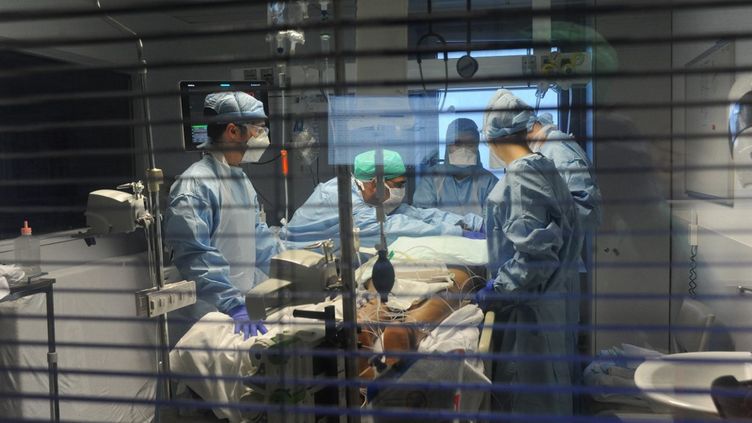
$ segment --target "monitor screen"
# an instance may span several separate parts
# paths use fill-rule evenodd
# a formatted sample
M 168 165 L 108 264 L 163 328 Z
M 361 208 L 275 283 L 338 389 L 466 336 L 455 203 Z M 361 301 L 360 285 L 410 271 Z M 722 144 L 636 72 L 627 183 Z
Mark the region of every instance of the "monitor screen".
M 199 145 L 208 141 L 207 123 L 203 113 L 205 97 L 211 93 L 223 91 L 241 91 L 253 96 L 263 102 L 265 114 L 269 115 L 268 94 L 268 84 L 264 81 L 181 81 L 180 86 L 184 144 L 185 151 L 196 151 Z

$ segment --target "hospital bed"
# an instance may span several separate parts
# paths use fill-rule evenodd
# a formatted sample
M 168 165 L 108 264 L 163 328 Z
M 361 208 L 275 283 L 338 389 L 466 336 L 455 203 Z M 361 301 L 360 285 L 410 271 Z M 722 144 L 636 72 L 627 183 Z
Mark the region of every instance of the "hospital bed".
M 483 364 L 476 360 L 459 360 L 457 354 L 447 355 L 449 351 L 477 352 L 481 336 L 477 327 L 483 319 L 482 311 L 467 303 L 476 284 L 483 283 L 482 267 L 463 258 L 457 266 L 445 266 L 441 263 L 426 263 L 412 244 L 407 248 L 393 250 L 398 282 L 389 301 L 390 309 L 380 304 L 368 280 L 369 264 L 363 265 L 355 275 L 360 284 L 358 316 L 360 349 L 364 353 L 358 361 L 364 394 L 369 381 L 382 382 L 382 387 L 393 381 L 420 379 L 430 383 L 430 377 L 441 377 L 440 381 L 491 382 L 483 375 Z M 341 302 L 338 297 L 313 304 L 283 307 L 267 315 L 269 334 L 245 340 L 232 333 L 232 320 L 218 312 L 207 315 L 182 338 L 171 354 L 172 370 L 178 374 L 210 375 L 209 378 L 188 378 L 179 383 L 179 391 L 191 391 L 211 403 L 267 404 L 307 406 L 338 406 L 337 381 L 344 379 L 340 355 L 328 350 L 336 346 L 336 338 L 332 340 L 330 319 L 315 320 L 298 316 L 301 311 L 328 313 L 341 322 Z M 419 388 L 406 395 L 405 390 L 383 389 L 371 392 L 370 407 L 395 409 L 410 407 L 416 413 L 416 407 L 451 409 L 455 389 L 444 402 L 400 403 L 399 398 L 442 398 L 438 393 Z M 214 415 L 230 420 L 266 418 L 270 421 L 336 421 L 321 415 L 286 412 L 275 414 L 261 408 L 240 410 L 229 407 L 213 407 Z M 463 395 L 462 409 L 477 410 L 484 396 L 483 392 L 468 392 Z M 417 351 L 448 359 L 444 360 L 406 360 L 398 353 Z M 437 371 L 440 361 L 452 377 Z M 310 354 L 316 348 L 332 354 Z M 418 282 L 428 286 L 411 292 Z M 320 360 L 327 356 L 336 358 L 326 364 Z M 307 383 L 314 380 L 329 380 L 333 383 Z M 432 279 L 428 282 L 409 279 L 419 277 Z M 434 262 L 438 254 L 435 250 L 432 254 Z M 486 333 L 485 348 L 489 345 Z M 207 353 L 211 349 L 222 352 Z M 439 276 L 444 271 L 443 283 Z M 402 321 L 407 325 L 394 325 Z

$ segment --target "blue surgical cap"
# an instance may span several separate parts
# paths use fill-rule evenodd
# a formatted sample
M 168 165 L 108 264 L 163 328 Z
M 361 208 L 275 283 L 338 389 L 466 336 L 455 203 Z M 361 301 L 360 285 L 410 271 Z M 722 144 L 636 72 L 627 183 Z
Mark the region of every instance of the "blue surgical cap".
M 226 123 L 267 119 L 262 102 L 245 92 L 236 91 L 234 92 L 220 92 L 208 94 L 205 99 L 204 104 L 204 115 L 215 116 L 213 120 Z
M 446 133 L 446 143 L 449 145 L 455 144 L 462 134 L 471 136 L 476 144 L 479 142 L 479 134 L 477 125 L 473 120 L 465 118 L 459 118 L 451 122 L 448 127 Z
M 361 181 L 370 181 L 376 177 L 375 149 L 357 155 L 354 160 L 354 174 L 355 178 Z M 386 180 L 392 179 L 406 174 L 406 168 L 400 154 L 394 151 L 383 149 L 384 179 Z
M 531 129 L 536 120 L 536 118 L 532 108 L 510 91 L 505 89 L 499 89 L 490 100 L 484 113 L 483 130 L 486 140 L 505 137 L 519 132 Z
M 267 119 L 262 102 L 247 93 L 239 91 L 220 92 L 211 93 L 206 96 L 204 102 L 204 115 L 210 123 L 235 123 L 264 120 Z M 211 144 L 211 140 L 198 145 L 199 148 L 206 148 Z

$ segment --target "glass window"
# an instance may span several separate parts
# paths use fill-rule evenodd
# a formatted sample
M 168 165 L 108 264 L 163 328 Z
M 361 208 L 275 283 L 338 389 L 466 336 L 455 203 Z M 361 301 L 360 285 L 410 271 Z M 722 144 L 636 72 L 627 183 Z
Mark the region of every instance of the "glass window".
M 444 111 L 439 116 L 439 158 L 444 158 L 446 142 L 445 138 L 447 129 L 450 123 L 457 118 L 468 118 L 473 120 L 482 131 L 483 112 L 489 100 L 497 88 L 463 89 L 449 90 L 444 105 Z M 553 91 L 549 91 L 541 101 L 540 110 L 552 112 L 554 123 L 558 125 L 558 96 Z M 535 106 L 535 88 L 517 88 L 512 90 L 524 101 L 531 106 Z M 498 173 L 503 173 L 503 170 L 494 170 L 489 168 L 489 149 L 482 141 L 479 150 L 481 160 L 485 168 Z

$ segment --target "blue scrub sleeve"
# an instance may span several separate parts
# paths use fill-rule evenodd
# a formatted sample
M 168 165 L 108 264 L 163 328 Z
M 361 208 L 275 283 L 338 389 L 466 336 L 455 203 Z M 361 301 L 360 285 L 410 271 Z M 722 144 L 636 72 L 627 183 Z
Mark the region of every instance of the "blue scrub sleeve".
M 412 205 L 421 208 L 435 208 L 438 203 L 438 198 L 434 182 L 434 178 L 431 176 L 423 176 L 420 180 L 413 195 L 413 200 Z
M 402 204 L 391 216 L 398 215 L 404 215 L 416 220 L 429 224 L 438 225 L 455 225 L 460 221 L 464 221 L 464 223 L 476 231 L 480 231 L 483 224 L 483 219 L 479 216 L 472 214 L 464 216 L 434 208 L 429 208 L 425 209 L 410 206 L 406 204 Z M 466 216 L 470 221 L 465 221 Z
M 499 270 L 496 278 L 497 290 L 500 288 L 509 291 L 519 289 L 527 291 L 532 291 L 538 289 L 545 290 L 545 285 L 561 264 L 557 254 L 563 243 L 561 230 L 557 224 L 553 222 L 546 224 L 537 219 L 525 216 L 518 218 L 504 230 L 507 237 L 516 249 L 513 257 L 502 265 Z
M 520 172 L 513 176 L 510 182 L 512 189 L 510 211 L 501 229 L 509 242 L 513 245 L 514 253 L 511 258 L 501 265 L 496 276 L 496 289 L 510 291 L 518 289 L 528 291 L 538 290 L 545 291 L 547 283 L 560 266 L 559 253 L 564 241 L 561 227 L 551 219 L 549 211 L 553 194 L 536 175 Z
M 482 232 L 484 224 L 484 218 L 473 213 L 466 213 L 462 218 L 462 219 L 468 227 L 471 227 L 473 231 Z
M 277 237 L 269 228 L 266 223 L 257 223 L 255 230 L 256 252 L 256 268 L 267 274 L 269 273 L 269 267 L 271 258 L 280 252 L 280 244 L 277 239 Z M 254 280 L 259 281 L 259 279 Z
M 196 281 L 198 298 L 216 306 L 221 312 L 227 313 L 231 309 L 243 304 L 242 295 L 231 283 L 229 279 L 229 264 L 217 248 L 213 247 L 210 242 L 211 224 L 214 218 L 212 208 L 206 201 L 191 194 L 181 194 L 173 199 L 167 211 L 165 221 L 165 241 L 173 250 L 173 261 L 183 278 Z
M 260 208 L 258 202 L 257 194 L 254 194 L 252 199 L 256 212 L 255 241 L 256 254 L 255 271 L 256 277 L 253 279 L 258 282 L 265 280 L 269 272 L 270 261 L 272 257 L 280 252 L 281 246 L 277 236 L 271 231 L 266 222 L 260 220 Z
M 451 214 L 454 218 L 446 222 L 426 222 L 419 218 L 421 215 L 420 211 L 438 209 L 418 209 L 403 203 L 396 211 L 386 217 L 385 228 L 389 244 L 401 236 L 418 237 L 445 235 L 462 236 L 462 228 L 454 223 L 460 220 L 459 216 Z M 369 241 L 377 239 L 380 232 L 375 208 L 368 206 L 354 207 L 354 224 L 360 228 L 361 239 L 364 246 L 370 247 Z
M 575 160 L 568 163 L 564 169 L 564 178 L 566 182 L 576 206 L 579 218 L 583 226 L 583 230 L 589 231 L 593 231 L 597 228 L 601 221 L 601 212 L 600 208 L 602 201 L 600 192 L 586 162 L 579 160 Z

